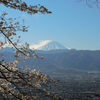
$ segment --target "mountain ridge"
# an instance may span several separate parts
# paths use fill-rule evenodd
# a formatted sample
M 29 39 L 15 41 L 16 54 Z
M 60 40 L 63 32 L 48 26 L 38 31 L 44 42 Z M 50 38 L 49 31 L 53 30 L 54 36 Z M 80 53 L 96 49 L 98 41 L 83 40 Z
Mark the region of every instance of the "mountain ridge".
M 37 70 L 39 65 L 39 69 L 46 72 L 47 71 L 52 71 L 50 72 L 59 70 L 63 69 L 61 70 L 71 69 L 88 70 L 94 70 L 98 71 L 99 70 L 100 72 L 100 50 L 91 51 L 89 50 L 67 50 L 63 49 L 65 50 L 56 50 L 46 51 L 36 50 L 37 53 L 39 57 L 43 56 L 44 58 L 44 60 L 38 59 L 40 58 L 35 58 L 31 56 L 26 60 L 24 61 L 23 57 L 18 60 L 20 60 L 19 63 L 20 68 L 22 66 L 26 66 L 30 68 L 30 69 L 34 69 L 35 67 Z M 3 55 L 7 61 L 13 61 L 15 59 L 14 56 L 14 52 L 11 52 L 14 50 L 10 50 L 8 51 L 5 47 L 5 50 L 1 51 L 0 49 L 0 55 Z

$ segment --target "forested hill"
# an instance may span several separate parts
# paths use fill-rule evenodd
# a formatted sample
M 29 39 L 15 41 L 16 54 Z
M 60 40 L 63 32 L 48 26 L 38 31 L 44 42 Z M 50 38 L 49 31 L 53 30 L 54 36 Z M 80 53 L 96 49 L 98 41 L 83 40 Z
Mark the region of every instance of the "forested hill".
M 100 70 L 100 50 L 95 51 L 83 50 L 53 50 L 51 51 L 37 51 L 38 56 L 44 56 L 44 59 L 42 60 L 38 58 L 35 58 L 31 56 L 30 58 L 25 61 L 22 59 L 20 59 L 19 65 L 21 66 L 23 65 L 33 69 L 34 68 L 41 70 L 52 71 L 53 69 L 53 71 L 69 69 L 74 69 L 89 70 Z M 13 60 L 14 54 L 13 50 L 10 48 L 11 49 L 7 48 L 3 49 L 5 50 L 0 50 L 0 55 L 4 55 L 4 56 L 7 61 L 12 60 Z

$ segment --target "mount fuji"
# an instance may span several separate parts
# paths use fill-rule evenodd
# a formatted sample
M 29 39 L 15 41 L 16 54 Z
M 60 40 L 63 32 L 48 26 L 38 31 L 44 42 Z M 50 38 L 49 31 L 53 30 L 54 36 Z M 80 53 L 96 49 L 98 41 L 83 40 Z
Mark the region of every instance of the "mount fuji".
M 26 60 L 24 62 L 23 55 L 21 59 L 20 57 L 19 65 L 19 68 L 21 68 L 21 66 L 26 66 L 30 68 L 31 69 L 33 69 L 33 67 L 37 69 L 39 68 L 36 66 L 39 66 L 40 70 L 44 72 L 55 72 L 62 71 L 62 72 L 68 69 L 83 70 L 87 71 L 90 70 L 98 71 L 99 70 L 100 72 L 100 50 L 94 50 L 96 51 L 88 50 L 82 50 L 70 49 L 65 47 L 59 43 L 54 41 L 48 40 L 44 41 L 43 41 L 37 44 L 32 45 L 31 44 L 30 49 L 34 51 L 35 50 L 39 57 L 43 56 L 44 58 L 44 60 L 39 59 L 35 58 L 32 56 L 31 56 Z M 15 52 L 14 47 L 13 49 L 11 45 L 5 45 L 5 47 L 4 48 L 0 50 L 0 56 L 3 56 L 4 58 L 7 62 L 12 61 L 15 59 Z
M 42 50 L 46 51 L 51 50 L 56 50 L 65 49 L 69 49 L 67 48 L 61 44 L 55 41 L 50 40 L 46 40 L 44 41 L 39 42 L 41 43 L 31 45 L 30 48 L 31 49 Z

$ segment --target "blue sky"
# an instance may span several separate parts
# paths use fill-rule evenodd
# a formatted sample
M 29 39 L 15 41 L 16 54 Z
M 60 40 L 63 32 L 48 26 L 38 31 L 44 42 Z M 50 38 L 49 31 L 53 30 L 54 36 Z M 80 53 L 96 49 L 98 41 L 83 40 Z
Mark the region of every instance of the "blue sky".
M 31 4 L 33 3 L 37 4 L 38 3 L 45 5 L 49 10 L 53 12 L 52 14 L 48 15 L 44 14 L 46 15 L 39 14 L 33 15 L 31 16 L 26 14 L 19 11 L 15 11 L 10 9 L 2 9 L 0 6 L 0 10 L 4 11 L 8 11 L 10 14 L 10 16 L 18 17 L 19 16 L 22 18 L 20 19 L 25 19 L 25 24 L 30 26 L 29 31 L 26 33 L 21 33 L 21 40 L 23 43 L 26 42 L 33 44 L 40 40 L 52 40 L 57 41 L 68 47 L 78 49 L 82 49 L 87 50 L 85 49 L 94 50 L 100 50 L 100 8 L 96 8 L 95 5 L 93 8 L 89 8 L 85 3 L 79 2 L 78 1 L 80 0 L 34 0 L 37 2 L 31 2 Z

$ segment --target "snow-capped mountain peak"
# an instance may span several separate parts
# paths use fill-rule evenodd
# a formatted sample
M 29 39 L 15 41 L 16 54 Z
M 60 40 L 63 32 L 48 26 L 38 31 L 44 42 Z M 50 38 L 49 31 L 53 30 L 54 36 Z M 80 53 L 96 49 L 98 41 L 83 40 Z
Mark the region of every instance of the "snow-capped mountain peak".
M 30 49 L 37 49 L 46 45 L 52 41 L 50 40 L 44 40 L 46 41 L 42 41 L 37 44 L 34 44 L 30 46 Z
M 31 45 L 30 48 L 31 49 L 44 50 L 51 50 L 64 49 L 68 49 L 59 43 L 55 41 L 50 40 L 46 40 L 44 41 L 39 42 L 41 43 Z

